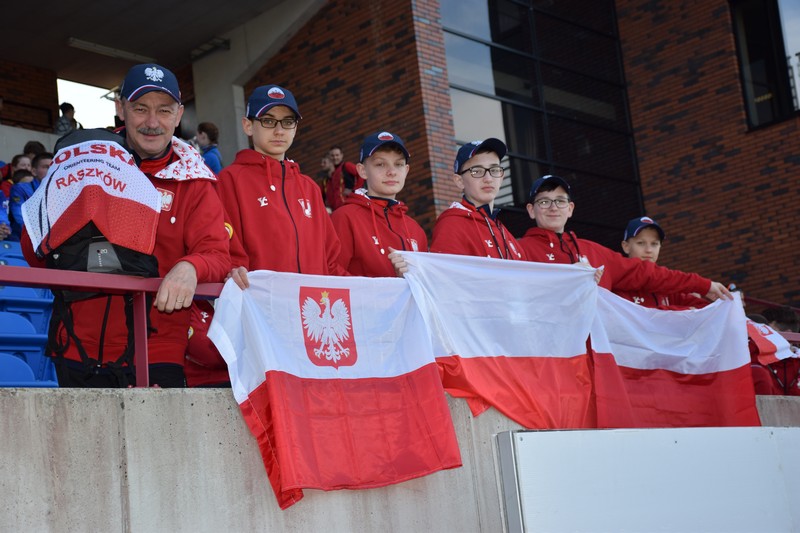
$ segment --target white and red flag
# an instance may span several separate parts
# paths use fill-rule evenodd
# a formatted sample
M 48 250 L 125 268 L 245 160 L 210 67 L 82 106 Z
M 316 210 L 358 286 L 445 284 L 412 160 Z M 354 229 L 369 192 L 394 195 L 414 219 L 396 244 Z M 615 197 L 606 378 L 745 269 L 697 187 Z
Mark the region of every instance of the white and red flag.
M 453 396 L 466 398 L 475 416 L 490 406 L 529 429 L 598 428 L 596 399 L 608 393 L 618 399 L 623 392 L 614 377 L 617 371 L 612 357 L 606 356 L 595 362 L 587 349 L 587 341 L 596 310 L 597 286 L 594 280 L 594 270 L 583 265 L 558 265 L 453 255 L 403 252 L 410 269 L 406 276 L 416 300 L 434 333 L 434 352 L 442 373 L 445 390 Z M 597 377 L 610 372 L 610 378 Z
M 33 195 L 22 206 L 23 220 L 34 249 L 46 254 L 56 248 L 91 221 L 110 242 L 147 254 L 152 253 L 161 207 L 161 194 L 138 168 L 131 154 L 116 142 L 93 140 L 65 147 L 56 153 L 48 173 Z
M 476 415 L 489 405 L 528 428 L 558 428 L 758 425 L 741 302 L 721 302 L 696 311 L 665 311 L 643 308 L 598 288 L 593 278 L 594 270 L 581 265 L 556 265 L 470 257 L 402 252 L 411 270 L 405 275 L 434 335 L 434 352 L 442 372 L 445 389 L 454 396 L 466 398 Z
M 282 509 L 302 499 L 304 488 L 330 490 L 380 487 L 462 465 L 449 410 L 433 356 L 430 336 L 405 281 L 392 278 L 328 277 L 263 271 L 248 272 L 250 287 L 242 292 L 231 280 L 224 287 L 208 334 L 226 361 L 236 399 L 248 425 L 257 440 L 273 490 Z
M 768 365 L 792 358 L 797 358 L 798 356 L 792 349 L 788 341 L 779 333 L 767 324 L 760 324 L 747 319 L 747 331 L 749 340 L 753 346 L 759 362 L 763 365 Z
M 596 353 L 612 353 L 619 367 L 630 404 L 634 427 L 760 426 L 751 374 L 745 317 L 739 294 L 734 292 L 734 301 L 721 300 L 701 309 L 674 311 L 644 308 L 601 288 L 598 300 L 598 319 L 592 330 L 592 347 Z

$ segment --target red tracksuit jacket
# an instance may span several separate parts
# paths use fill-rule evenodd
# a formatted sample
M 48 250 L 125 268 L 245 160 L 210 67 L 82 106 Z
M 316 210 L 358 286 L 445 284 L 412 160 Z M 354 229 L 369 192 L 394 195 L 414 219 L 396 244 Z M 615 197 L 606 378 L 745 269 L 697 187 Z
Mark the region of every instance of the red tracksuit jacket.
M 299 166 L 291 160 L 280 161 L 251 149 L 246 149 L 237 153 L 234 162 L 219 173 L 217 189 L 228 217 L 233 239 L 238 239 L 249 259 L 249 270 L 269 269 L 274 271 L 324 275 L 347 275 L 337 261 L 340 249 L 340 243 L 324 205 L 319 187 L 311 178 L 300 173 Z
M 516 260 L 526 260 L 525 253 L 511 233 L 507 231 L 500 221 L 487 214 L 488 206 L 477 208 L 465 199 L 460 202 L 455 202 L 439 216 L 433 230 L 433 235 L 431 245 L 431 252 L 445 253 Z
M 352 275 L 372 277 L 396 277 L 395 270 L 388 258 L 389 247 L 397 250 L 428 251 L 427 237 L 424 231 L 413 219 L 406 215 L 408 208 L 401 202 L 379 198 L 369 198 L 361 188 L 346 198 L 345 205 L 332 213 L 331 220 L 341 242 L 341 250 L 338 263 Z
M 627 298 L 637 303 L 651 307 L 658 307 L 658 297 L 652 293 L 674 294 L 695 292 L 704 296 L 710 288 L 712 281 L 696 274 L 667 269 L 649 261 L 626 257 L 597 243 L 583 239 L 579 239 L 571 232 L 560 234 L 541 228 L 535 227 L 529 229 L 519 242 L 530 261 L 568 264 L 578 262 L 584 259 L 593 267 L 606 266 L 599 285 L 618 294 L 628 291 L 632 294 L 651 294 L 647 303 Z

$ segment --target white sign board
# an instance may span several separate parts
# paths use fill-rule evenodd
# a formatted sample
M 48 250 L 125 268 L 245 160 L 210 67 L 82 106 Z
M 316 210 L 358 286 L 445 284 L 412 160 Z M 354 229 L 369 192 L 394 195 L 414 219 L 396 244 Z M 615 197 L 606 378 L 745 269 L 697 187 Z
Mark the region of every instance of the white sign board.
M 753 428 L 698 428 L 503 432 L 497 435 L 500 472 L 506 516 L 506 526 L 509 531 L 632 532 L 740 532 L 800 531 L 800 428 L 757 427 Z

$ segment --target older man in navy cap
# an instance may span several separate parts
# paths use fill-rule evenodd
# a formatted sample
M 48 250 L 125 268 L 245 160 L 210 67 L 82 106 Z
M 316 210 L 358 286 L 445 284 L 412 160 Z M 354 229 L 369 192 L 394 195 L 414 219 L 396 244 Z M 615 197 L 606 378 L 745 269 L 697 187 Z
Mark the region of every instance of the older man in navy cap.
M 124 79 L 116 105 L 118 116 L 126 123 L 120 132 L 137 165 L 160 195 L 161 203 L 152 253 L 158 261 L 158 272 L 163 280 L 155 297 L 150 315 L 152 332 L 148 340 L 150 363 L 150 384 L 165 387 L 185 387 L 184 362 L 192 301 L 198 282 L 221 282 L 230 269 L 229 238 L 224 225 L 223 208 L 214 190 L 215 177 L 196 150 L 173 135 L 183 113 L 178 83 L 173 73 L 156 63 L 133 66 Z M 64 364 L 58 365 L 59 383 L 63 386 L 99 387 L 123 387 L 133 381 L 133 373 L 129 367 L 124 374 L 103 364 L 87 369 L 77 348 L 83 348 L 91 359 L 102 361 L 114 360 L 126 345 L 128 338 L 123 295 L 84 300 L 73 303 L 74 331 L 69 334 L 81 340 L 80 347 L 71 341 L 63 354 Z

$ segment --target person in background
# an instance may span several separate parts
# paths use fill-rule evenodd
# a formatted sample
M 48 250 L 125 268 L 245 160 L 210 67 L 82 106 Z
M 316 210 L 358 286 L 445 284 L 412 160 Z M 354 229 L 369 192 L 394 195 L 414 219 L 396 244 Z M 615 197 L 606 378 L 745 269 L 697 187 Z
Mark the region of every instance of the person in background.
M 14 182 L 13 177 L 18 170 L 25 170 L 30 171 L 32 170 L 31 159 L 27 156 L 23 154 L 17 154 L 12 159 L 11 164 L 3 168 L 8 169 L 0 186 L 0 190 L 4 195 L 6 199 L 10 199 L 10 192 Z
M 196 140 L 199 146 L 204 160 L 208 166 L 215 174 L 219 174 L 223 167 L 221 154 L 218 148 L 219 129 L 212 122 L 202 122 L 197 127 Z
M 82 125 L 74 118 L 75 113 L 75 109 L 73 105 L 67 102 L 63 102 L 59 107 L 62 116 L 57 121 L 53 132 L 60 137 L 64 136 L 77 129 L 83 129 Z
M 334 169 L 327 182 L 325 189 L 325 201 L 331 212 L 344 205 L 344 200 L 348 196 L 355 190 L 363 186 L 363 180 L 358 174 L 357 168 L 352 162 L 344 161 L 344 156 L 342 148 L 337 145 L 333 145 L 329 150 L 328 154 L 333 163 Z
M 800 321 L 796 312 L 790 307 L 786 306 L 778 308 L 767 308 L 762 313 L 768 325 L 777 331 L 790 332 L 796 332 L 800 331 Z
M 35 156 L 32 163 L 32 170 L 31 175 L 32 179 L 24 181 L 17 181 L 12 186 L 10 191 L 9 208 L 9 219 L 11 223 L 12 234 L 10 240 L 18 241 L 20 239 L 23 225 L 22 212 L 22 204 L 31 197 L 46 175 L 52 163 L 53 154 L 46 152 L 42 152 Z

